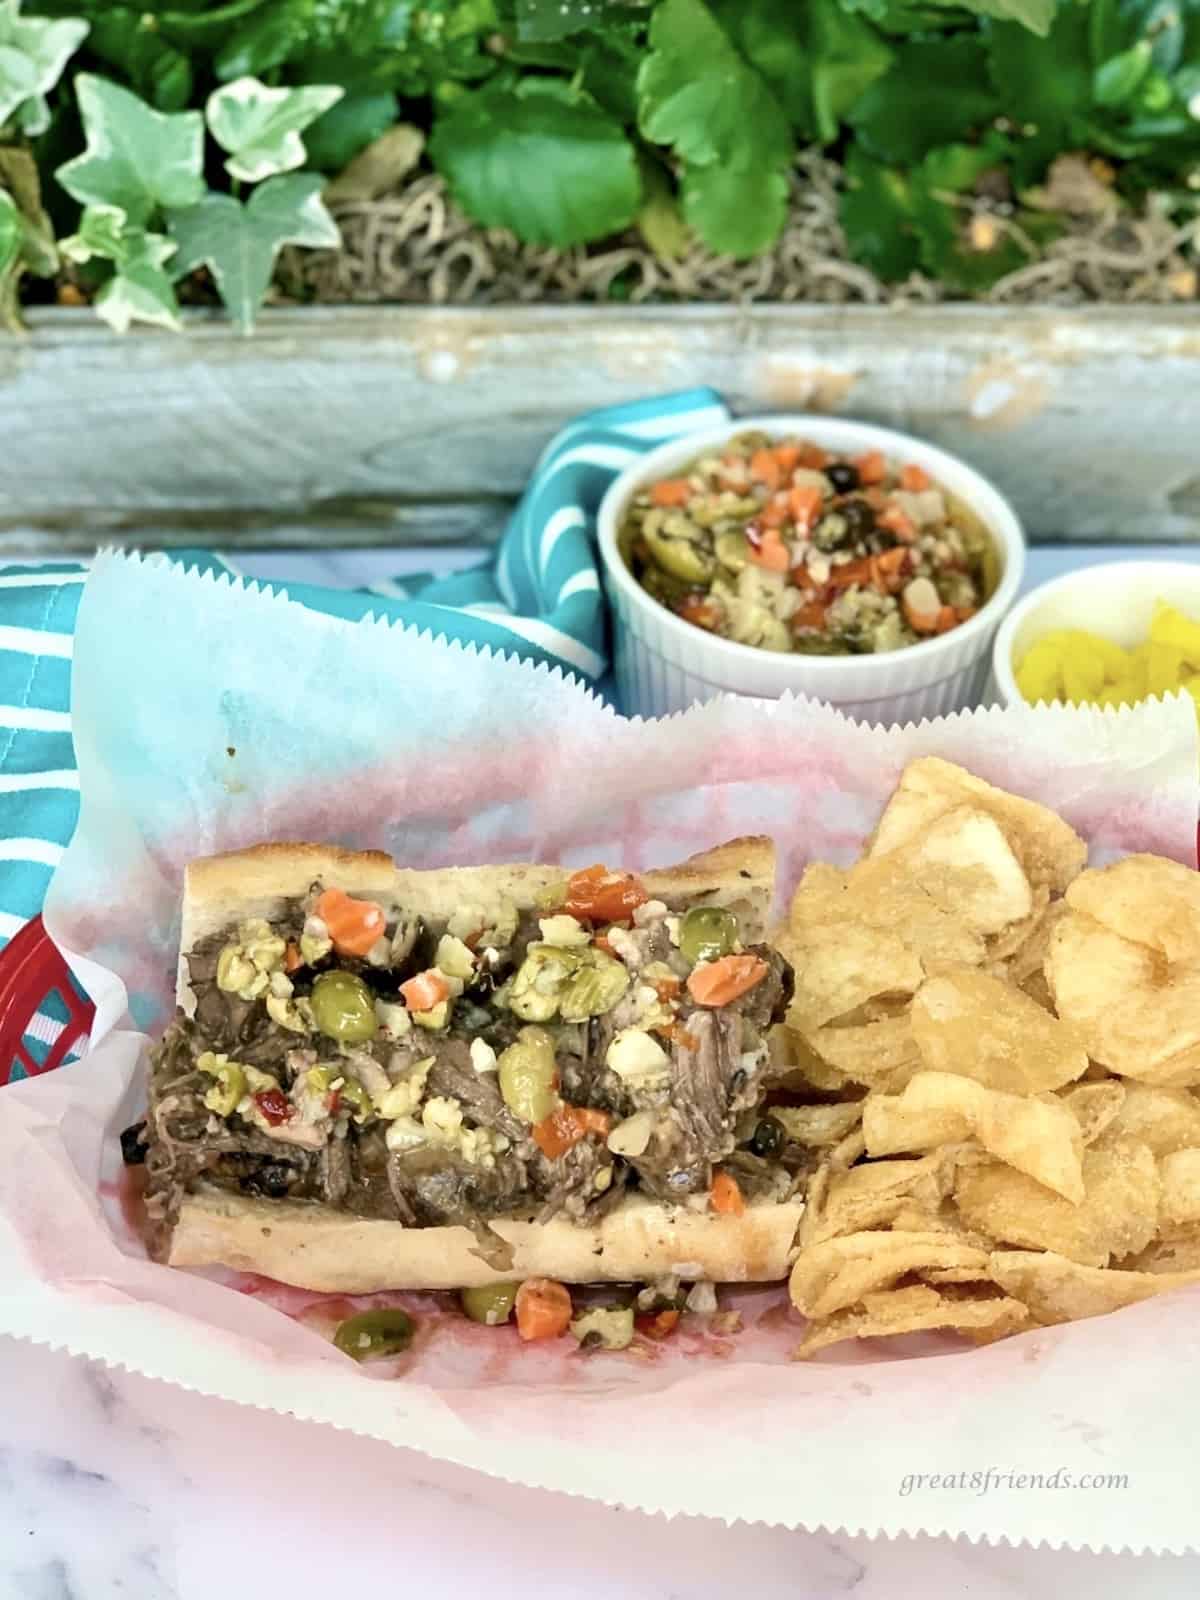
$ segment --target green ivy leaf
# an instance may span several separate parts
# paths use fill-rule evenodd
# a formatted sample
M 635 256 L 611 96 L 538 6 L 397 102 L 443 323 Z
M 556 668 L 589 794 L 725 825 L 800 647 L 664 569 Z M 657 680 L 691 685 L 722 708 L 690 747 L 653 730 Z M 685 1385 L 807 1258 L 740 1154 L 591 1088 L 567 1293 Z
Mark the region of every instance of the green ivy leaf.
M 901 281 L 916 269 L 920 262 L 920 248 L 914 225 L 915 208 L 910 178 L 898 168 L 875 162 L 859 146 L 851 146 L 845 166 L 847 185 L 840 202 L 840 218 L 852 256 L 888 282 Z
M 249 333 L 270 285 L 277 254 L 285 243 L 315 248 L 334 247 L 340 243 L 339 230 L 320 199 L 322 180 L 316 175 L 297 174 L 270 178 L 255 189 L 245 204 L 233 196 L 210 192 L 195 206 L 169 214 L 168 227 L 180 250 L 172 266 L 177 279 L 204 265 L 210 269 L 223 301 L 240 332 Z
M 714 252 L 745 259 L 769 248 L 778 238 L 786 221 L 789 192 L 788 179 L 782 172 L 756 165 L 749 167 L 719 163 L 701 167 L 686 167 L 682 187 L 684 218 Z
M 209 130 L 228 155 L 224 168 L 236 179 L 254 182 L 304 166 L 307 151 L 299 134 L 319 116 L 344 97 L 344 89 L 334 86 L 273 89 L 252 77 L 242 77 L 212 92 L 205 107 Z
M 650 52 L 641 65 L 638 81 L 640 131 L 649 142 L 671 146 L 679 157 L 694 167 L 740 159 L 747 166 L 783 168 L 792 162 L 792 140 L 786 118 L 764 78 L 745 61 L 703 0 L 661 0 L 651 19 Z
M 96 313 L 118 333 L 125 333 L 135 321 L 179 331 L 181 327 L 178 304 L 171 278 L 163 271 L 148 262 L 140 262 L 121 268 L 106 283 L 93 302 Z
M 642 195 L 634 149 L 619 123 L 582 94 L 570 95 L 559 79 L 527 79 L 516 90 L 494 86 L 462 95 L 438 117 L 430 141 L 430 153 L 462 208 L 486 226 L 508 228 L 527 242 L 565 247 L 617 232 L 634 219 Z
M 145 265 L 160 270 L 177 251 L 177 244 L 166 236 L 131 225 L 126 214 L 119 206 L 97 205 L 84 208 L 77 234 L 62 240 L 59 248 L 65 258 L 81 266 L 96 259 L 109 261 L 121 269 Z
M 193 205 L 203 193 L 203 119 L 199 112 L 158 113 L 124 88 L 102 78 L 80 73 L 74 82 L 86 137 L 85 152 L 57 169 L 58 182 L 80 203 L 120 205 L 134 225 L 144 225 L 157 209 Z
M 39 136 L 49 126 L 50 116 L 46 95 L 58 82 L 67 63 L 89 32 L 89 23 L 79 18 L 51 19 L 19 16 L 21 0 L 0 0 L 0 128 L 14 117 L 20 130 L 29 137 Z
M 1010 110 L 1006 98 L 997 94 L 987 80 L 987 58 L 981 42 L 971 35 L 909 42 L 897 49 L 891 69 L 868 89 L 848 116 L 870 153 L 888 162 L 910 163 L 920 160 L 929 149 L 963 138 L 974 129 L 985 127 L 1003 110 Z M 1013 24 L 1009 31 L 1031 38 Z

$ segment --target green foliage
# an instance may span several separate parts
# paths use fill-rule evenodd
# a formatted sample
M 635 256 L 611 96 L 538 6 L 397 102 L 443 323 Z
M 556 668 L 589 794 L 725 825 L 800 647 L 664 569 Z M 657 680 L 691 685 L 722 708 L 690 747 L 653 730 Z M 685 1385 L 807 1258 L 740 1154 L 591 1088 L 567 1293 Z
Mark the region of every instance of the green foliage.
M 252 331 L 255 315 L 268 290 L 279 249 L 289 243 L 312 247 L 328 247 L 338 244 L 338 231 L 320 200 L 321 179 L 310 175 L 297 174 L 271 178 L 258 186 L 245 204 L 231 195 L 210 193 L 196 206 L 169 214 L 170 232 L 180 252 L 174 264 L 177 275 L 184 275 L 203 265 L 209 268 L 235 324 L 244 332 Z
M 19 132 L 31 137 L 43 133 L 51 120 L 46 94 L 55 87 L 66 65 L 88 32 L 88 23 L 76 17 L 56 21 L 21 15 L 21 0 L 0 0 L 0 132 L 11 122 Z
M 635 151 L 620 125 L 582 91 L 573 92 L 557 80 L 529 78 L 511 90 L 495 84 L 457 98 L 435 124 L 430 150 L 463 207 L 489 226 L 508 228 L 527 241 L 564 247 L 622 229 L 634 218 L 642 196 Z
M 403 122 L 476 221 L 555 248 L 602 240 L 631 226 L 666 260 L 696 244 L 739 258 L 770 248 L 785 224 L 796 147 L 818 143 L 842 161 L 847 176 L 840 214 L 851 255 L 891 281 L 920 270 L 965 295 L 983 292 L 1063 223 L 1023 200 L 1063 153 L 1104 157 L 1122 194 L 1162 189 L 1182 221 L 1200 209 L 1200 0 L 139 0 L 0 0 L 0 158 L 16 139 L 34 138 L 49 208 L 70 235 L 71 259 L 103 286 L 103 311 L 116 326 L 136 317 L 166 323 L 177 316 L 171 282 L 204 265 L 242 327 L 250 326 L 282 242 L 333 243 L 315 172 L 334 177 Z M 0 314 L 15 303 L 16 277 L 58 260 L 41 197 L 32 213 L 0 169 Z M 74 82 L 57 80 L 74 51 Z M 203 107 L 215 144 L 205 154 Z

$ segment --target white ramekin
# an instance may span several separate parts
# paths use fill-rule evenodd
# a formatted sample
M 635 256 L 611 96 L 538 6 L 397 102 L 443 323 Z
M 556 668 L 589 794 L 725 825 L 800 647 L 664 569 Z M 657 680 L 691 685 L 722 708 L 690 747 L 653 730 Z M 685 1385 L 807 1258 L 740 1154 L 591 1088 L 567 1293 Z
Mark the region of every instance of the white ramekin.
M 1070 572 L 1031 591 L 1009 613 L 996 633 L 993 649 L 993 679 L 998 696 L 1007 706 L 1025 703 L 1015 680 L 1014 666 L 1035 642 L 1053 630 L 1076 627 L 1098 634 L 1124 647 L 1133 647 L 1146 639 L 1156 601 L 1165 599 L 1193 617 L 1200 617 L 1200 556 L 1187 561 L 1137 560 L 1106 563 Z
M 660 717 L 725 692 L 773 699 L 789 691 L 829 702 L 862 721 L 887 724 L 922 720 L 976 704 L 984 691 L 996 629 L 1021 587 L 1026 547 L 1016 512 L 991 484 L 964 462 L 909 436 L 876 425 L 821 415 L 776 415 L 736 419 L 719 429 L 685 436 L 652 450 L 623 471 L 609 487 L 598 512 L 599 550 L 613 617 L 615 672 L 620 707 L 630 716 Z M 894 652 L 857 656 L 817 656 L 776 653 L 716 637 L 674 615 L 644 592 L 620 555 L 617 539 L 624 509 L 636 491 L 749 430 L 777 438 L 798 437 L 833 452 L 857 454 L 878 448 L 894 463 L 919 465 L 977 515 L 996 541 L 1002 574 L 995 593 L 973 618 L 948 633 Z

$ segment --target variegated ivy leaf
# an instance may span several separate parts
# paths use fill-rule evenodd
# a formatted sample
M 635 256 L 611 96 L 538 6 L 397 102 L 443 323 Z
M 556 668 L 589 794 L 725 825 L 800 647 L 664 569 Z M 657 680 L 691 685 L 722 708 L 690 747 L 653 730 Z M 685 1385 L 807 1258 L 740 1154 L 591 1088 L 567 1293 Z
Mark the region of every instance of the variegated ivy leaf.
M 89 31 L 89 23 L 79 18 L 50 19 L 19 16 L 21 0 L 0 0 L 0 128 L 13 119 L 21 132 L 33 138 L 46 131 L 50 118 L 46 94 L 56 85 L 68 61 Z
M 56 175 L 63 187 L 80 203 L 120 207 L 133 226 L 144 226 L 156 210 L 197 204 L 206 190 L 202 176 L 204 127 L 200 112 L 158 113 L 132 93 L 103 78 L 81 73 L 74 82 L 86 136 L 86 151 L 58 169 Z
M 319 197 L 324 180 L 318 175 L 293 175 L 269 178 L 243 203 L 233 196 L 210 192 L 200 204 L 171 214 L 167 222 L 180 250 L 173 269 L 178 279 L 202 265 L 209 267 L 228 311 L 240 330 L 248 333 L 270 285 L 276 257 L 284 244 L 331 248 L 340 242 L 340 232 Z
M 120 269 L 136 266 L 148 266 L 160 270 L 179 248 L 176 242 L 162 234 L 150 232 L 130 224 L 126 213 L 119 207 L 99 205 L 87 207 L 82 216 L 78 233 L 61 241 L 60 251 L 70 261 L 80 265 L 97 258 L 113 262 Z
M 207 121 L 214 138 L 230 155 L 225 168 L 233 178 L 253 182 L 303 166 L 307 156 L 300 132 L 342 98 L 344 90 L 333 85 L 272 89 L 253 77 L 242 77 L 217 89 L 209 97 L 206 109 Z
M 178 331 L 181 326 L 177 301 L 172 280 L 161 268 L 147 260 L 122 266 L 102 289 L 94 301 L 94 308 L 99 316 L 118 333 L 126 333 L 132 322 L 137 321 Z

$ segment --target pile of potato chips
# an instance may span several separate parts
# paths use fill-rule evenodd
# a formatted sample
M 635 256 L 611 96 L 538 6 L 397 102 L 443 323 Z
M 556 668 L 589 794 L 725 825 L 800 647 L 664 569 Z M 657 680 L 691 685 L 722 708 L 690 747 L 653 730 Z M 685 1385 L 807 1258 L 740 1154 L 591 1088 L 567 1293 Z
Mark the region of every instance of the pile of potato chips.
M 1161 858 L 1135 855 L 1103 870 L 1084 870 L 1086 846 L 1059 816 L 940 760 L 926 757 L 908 766 L 860 862 L 847 872 L 819 864 L 806 870 L 777 943 L 796 969 L 796 995 L 776 1042 L 776 1071 L 793 1104 L 771 1108 L 792 1136 L 817 1154 L 790 1283 L 791 1297 L 810 1322 L 798 1356 L 853 1338 L 952 1328 L 979 1342 L 1115 1309 L 1200 1278 L 1200 937 L 1200 874 Z

